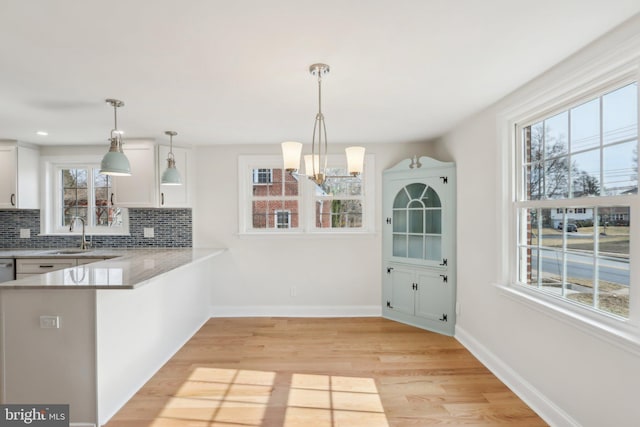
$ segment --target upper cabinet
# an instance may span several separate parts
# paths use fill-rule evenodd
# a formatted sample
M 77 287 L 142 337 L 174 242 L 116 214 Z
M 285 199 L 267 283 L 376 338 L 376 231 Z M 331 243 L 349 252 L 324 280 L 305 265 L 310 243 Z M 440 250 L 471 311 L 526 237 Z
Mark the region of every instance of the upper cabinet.
M 13 141 L 0 141 L 0 208 L 5 209 L 39 209 L 39 150 L 35 147 Z
M 190 178 L 191 168 L 191 149 L 183 147 L 177 147 L 174 145 L 172 150 L 176 161 L 176 167 L 182 179 L 182 185 L 163 185 L 160 181 L 162 174 L 167 167 L 167 159 L 169 152 L 169 146 L 158 145 L 158 175 L 159 201 L 159 207 L 176 208 L 191 207 L 190 193 L 189 190 L 191 182 Z
M 174 146 L 173 151 L 176 162 L 176 166 L 182 178 L 182 185 L 175 186 L 169 185 L 161 185 L 160 180 L 163 172 L 167 166 L 168 146 L 161 145 L 157 146 L 153 141 L 142 141 L 124 142 L 123 149 L 131 165 L 132 176 L 115 176 L 113 180 L 113 191 L 110 202 L 117 207 L 150 208 L 156 207 L 165 208 L 175 208 L 190 207 L 191 203 L 189 191 L 191 150 L 187 148 Z
M 131 166 L 131 176 L 115 176 L 113 180 L 113 192 L 111 196 L 111 203 L 119 207 L 128 207 L 149 208 L 158 206 L 157 193 L 157 186 L 158 178 L 156 168 L 157 163 L 156 156 L 156 147 L 154 141 L 141 141 L 129 142 L 125 141 L 123 145 L 123 150 L 129 161 Z

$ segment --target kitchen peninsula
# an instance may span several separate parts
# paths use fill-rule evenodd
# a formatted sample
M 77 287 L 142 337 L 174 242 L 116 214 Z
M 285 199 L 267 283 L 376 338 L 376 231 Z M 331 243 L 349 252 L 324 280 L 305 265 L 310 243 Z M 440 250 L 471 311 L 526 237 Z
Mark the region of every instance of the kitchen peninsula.
M 94 258 L 96 262 L 80 263 L 76 266 L 7 282 L 0 283 L 1 345 L 1 403 L 70 404 L 70 426 L 98 426 L 104 424 L 197 330 L 210 316 L 210 276 L 216 257 L 224 249 L 99 249 L 82 252 L 59 250 L 1 250 L 0 255 L 24 259 L 60 258 Z

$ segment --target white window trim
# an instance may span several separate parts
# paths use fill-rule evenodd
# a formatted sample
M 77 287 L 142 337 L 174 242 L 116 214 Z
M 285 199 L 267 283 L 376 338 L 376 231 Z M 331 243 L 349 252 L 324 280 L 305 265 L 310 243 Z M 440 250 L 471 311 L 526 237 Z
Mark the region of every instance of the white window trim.
M 497 288 L 500 293 L 530 308 L 562 321 L 574 327 L 640 356 L 640 267 L 640 261 L 630 270 L 630 280 L 633 287 L 630 293 L 629 318 L 625 319 L 592 310 L 570 301 L 551 296 L 517 283 L 517 187 L 520 183 L 520 172 L 516 167 L 516 150 L 519 150 L 516 125 L 531 122 L 537 117 L 544 115 L 550 116 L 573 105 L 578 105 L 608 88 L 632 80 L 640 81 L 640 55 L 630 56 L 626 45 L 617 52 L 603 52 L 601 57 L 592 60 L 588 65 L 582 64 L 575 70 L 571 70 L 561 79 L 551 84 L 544 78 L 519 91 L 524 94 L 523 101 L 505 108 L 497 114 L 498 152 L 500 171 L 498 175 L 497 190 L 499 194 L 496 219 L 499 236 L 496 240 L 498 257 L 496 268 Z M 640 224 L 640 195 L 615 197 L 615 204 L 626 203 L 631 207 L 631 222 L 638 228 Z M 640 260 L 640 237 L 634 230 L 631 234 L 630 259 Z M 544 200 L 545 206 L 553 207 L 553 200 Z M 603 204 L 611 203 L 610 199 L 596 203 Z M 629 43 L 640 44 L 640 39 Z
M 239 205 L 239 222 L 238 236 L 311 236 L 369 235 L 375 232 L 375 158 L 373 154 L 366 154 L 363 173 L 365 201 L 363 215 L 363 227 L 338 229 L 331 228 L 323 229 L 316 228 L 313 207 L 315 202 L 314 195 L 314 183 L 304 176 L 300 176 L 299 199 L 299 228 L 276 228 L 260 230 L 251 228 L 251 213 L 249 207 L 251 196 L 253 181 L 250 170 L 254 168 L 283 168 L 282 157 L 277 155 L 240 155 L 238 159 Z M 346 166 L 346 159 L 344 155 L 328 155 L 329 166 L 335 167 Z
M 41 165 L 44 172 L 42 179 L 42 188 L 44 189 L 41 202 L 41 230 L 40 235 L 55 236 L 82 235 L 82 228 L 79 223 L 75 226 L 73 231 L 68 231 L 68 228 L 57 226 L 61 207 L 59 197 L 60 182 L 59 171 L 62 168 L 82 168 L 88 166 L 92 166 L 99 165 L 100 159 L 93 156 L 52 156 L 41 159 Z M 87 226 L 85 230 L 86 236 L 95 235 L 102 235 L 111 236 L 130 235 L 129 226 L 128 209 L 124 208 L 122 211 L 122 226 L 113 228 L 109 227 L 95 227 Z

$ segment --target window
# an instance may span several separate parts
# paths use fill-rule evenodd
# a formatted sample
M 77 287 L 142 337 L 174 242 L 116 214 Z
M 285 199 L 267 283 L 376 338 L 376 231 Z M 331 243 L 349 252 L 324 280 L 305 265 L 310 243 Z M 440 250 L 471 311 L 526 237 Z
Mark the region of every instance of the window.
M 298 179 L 281 168 L 252 168 L 250 170 L 252 180 L 251 207 L 250 211 L 251 219 L 251 229 L 256 230 L 283 229 L 295 229 L 299 227 L 300 185 Z
M 290 228 L 291 220 L 291 212 L 289 211 L 276 211 L 275 214 L 276 219 L 275 217 L 276 228 Z
M 91 163 L 58 164 L 52 163 L 47 163 L 47 186 L 54 197 L 45 198 L 44 234 L 69 234 L 69 228 L 74 218 L 81 218 L 85 221 L 87 234 L 128 234 L 127 209 L 115 207 L 110 202 L 110 196 L 113 191 L 113 178 L 99 173 L 99 165 Z M 79 222 L 73 232 L 79 233 L 81 229 Z
M 273 169 L 253 169 L 253 184 L 268 184 L 273 182 Z
M 630 295 L 634 289 L 631 282 L 630 265 L 631 213 L 638 203 L 638 82 L 626 82 L 596 93 L 580 102 L 558 109 L 555 113 L 539 116 L 515 127 L 518 146 L 516 163 L 518 170 L 517 198 L 514 204 L 517 232 L 517 284 L 599 312 L 629 319 Z
M 322 186 L 315 186 L 314 191 L 314 217 L 314 227 L 320 229 L 329 228 L 338 229 L 342 228 L 357 229 L 363 227 L 363 217 L 364 195 L 363 191 L 362 180 L 343 177 L 348 175 L 346 168 L 336 168 L 327 168 L 327 176 L 339 176 L 343 178 L 334 178 L 328 177 Z
M 320 233 L 369 232 L 373 230 L 374 205 L 372 184 L 373 156 L 365 156 L 365 171 L 358 180 L 348 176 L 342 156 L 329 156 L 330 167 L 328 171 L 329 177 L 322 186 L 318 186 L 304 176 L 287 173 L 282 167 L 282 159 L 278 156 L 241 156 L 239 160 L 239 177 L 242 196 L 240 200 L 240 233 L 289 233 L 316 232 Z

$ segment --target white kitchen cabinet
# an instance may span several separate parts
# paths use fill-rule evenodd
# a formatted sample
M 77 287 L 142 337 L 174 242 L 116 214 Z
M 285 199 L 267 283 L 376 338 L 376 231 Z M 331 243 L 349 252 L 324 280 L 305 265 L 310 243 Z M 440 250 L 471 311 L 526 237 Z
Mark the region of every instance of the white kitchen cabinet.
M 39 209 L 39 150 L 35 147 L 13 141 L 0 141 L 0 208 L 5 209 Z
M 157 198 L 157 184 L 158 180 L 157 173 L 156 147 L 153 141 L 125 141 L 123 145 L 123 150 L 130 163 L 132 176 L 113 176 L 113 190 L 110 200 L 112 204 L 118 207 L 134 207 L 142 208 L 157 207 L 158 203 Z
M 191 203 L 189 191 L 190 181 L 190 173 L 191 149 L 183 147 L 173 147 L 173 152 L 176 163 L 176 167 L 180 174 L 182 181 L 182 185 L 163 185 L 160 183 L 162 174 L 167 167 L 167 159 L 169 151 L 169 146 L 158 145 L 158 169 L 159 207 L 172 208 L 178 208 L 191 207 Z
M 454 335 L 455 318 L 455 164 L 445 163 L 422 156 L 419 160 L 420 167 L 408 159 L 383 172 L 383 309 L 383 316 L 392 319 L 448 335 Z

